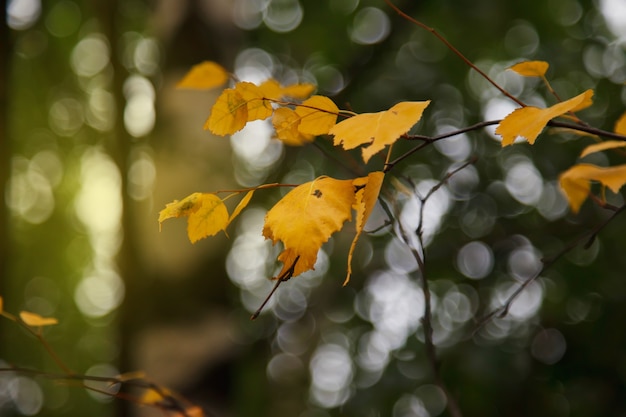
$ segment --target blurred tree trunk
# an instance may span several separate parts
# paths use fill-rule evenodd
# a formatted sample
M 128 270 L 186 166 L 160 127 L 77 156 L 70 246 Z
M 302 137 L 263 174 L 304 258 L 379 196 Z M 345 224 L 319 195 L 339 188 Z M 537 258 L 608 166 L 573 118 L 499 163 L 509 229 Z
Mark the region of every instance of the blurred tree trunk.
M 9 31 L 7 24 L 7 0 L 0 0 L 0 200 L 0 293 L 1 295 L 7 270 L 7 262 L 9 258 L 8 213 L 7 206 L 5 202 L 5 193 L 10 173 L 10 143 L 8 135 L 8 94 L 9 82 L 8 84 L 11 50 L 11 43 Z

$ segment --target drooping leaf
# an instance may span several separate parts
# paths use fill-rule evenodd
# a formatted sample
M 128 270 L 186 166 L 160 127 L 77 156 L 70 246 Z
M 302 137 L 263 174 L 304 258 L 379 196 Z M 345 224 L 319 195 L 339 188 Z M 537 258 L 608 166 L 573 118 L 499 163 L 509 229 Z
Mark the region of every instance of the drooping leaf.
M 582 158 L 588 155 L 610 149 L 613 149 L 622 147 L 626 147 L 626 141 L 610 140 L 606 141 L 600 143 L 587 146 L 581 153 L 580 156 Z
M 190 240 L 193 243 L 205 237 L 212 236 L 218 233 L 226 228 L 229 222 L 229 217 L 227 209 L 223 202 L 217 195 L 210 193 L 194 193 L 181 200 L 167 204 L 165 209 L 161 210 L 159 217 L 159 225 L 167 219 L 175 217 L 188 217 L 188 226 L 187 233 Z
M 529 106 L 517 109 L 505 117 L 496 129 L 495 133 L 502 136 L 502 146 L 512 145 L 517 137 L 524 137 L 530 144 L 534 144 L 536 139 L 549 121 L 570 111 L 577 111 L 589 106 L 592 102 L 593 90 L 588 90 L 573 98 L 568 100 L 554 105 L 545 109 Z
M 339 110 L 333 101 L 326 96 L 315 95 L 306 100 L 300 105 L 296 107 L 295 112 L 301 119 L 298 129 L 301 133 L 309 135 L 323 135 L 328 133 L 331 128 L 335 125 Z
M 21 311 L 19 314 L 20 319 L 29 326 L 36 327 L 52 325 L 58 324 L 58 320 L 56 318 L 48 317 L 43 317 L 38 314 L 26 311 Z
M 525 61 L 516 64 L 508 68 L 522 76 L 535 77 L 543 77 L 547 71 L 549 67 L 549 63 L 542 61 Z
M 255 190 L 251 190 L 246 193 L 246 194 L 236 207 L 233 212 L 230 216 L 228 220 L 228 224 L 230 224 L 241 212 L 249 203 L 253 195 Z
M 561 174 L 559 178 L 559 182 L 560 186 L 567 198 L 570 206 L 573 212 L 577 213 L 590 192 L 591 181 L 597 181 L 617 193 L 622 186 L 626 183 L 626 165 L 610 167 L 601 167 L 590 164 L 577 164 Z
M 388 110 L 376 113 L 366 113 L 355 116 L 336 124 L 329 133 L 335 136 L 334 141 L 335 146 L 342 145 L 344 149 L 352 149 L 361 145 L 370 145 L 362 149 L 363 160 L 367 163 L 372 156 L 394 142 L 420 120 L 425 109 L 429 105 L 430 101 L 420 102 L 402 102 L 395 105 Z
M 220 65 L 211 61 L 205 61 L 193 66 L 189 72 L 177 83 L 177 88 L 202 89 L 210 89 L 222 86 L 229 80 L 229 73 Z
M 255 84 L 248 82 L 240 82 L 235 85 L 235 89 L 243 98 L 246 103 L 247 113 L 247 121 L 262 120 L 267 118 L 271 115 L 273 110 L 270 103 L 266 98 L 268 98 L 264 94 L 264 90 Z
M 614 128 L 614 132 L 622 135 L 626 135 L 626 113 L 625 111 L 618 119 L 615 124 Z
M 328 177 L 322 177 L 299 186 L 289 192 L 273 207 L 266 214 L 263 235 L 275 243 L 279 241 L 283 243 L 284 249 L 278 258 L 284 265 L 279 277 L 294 265 L 293 276 L 297 276 L 303 272 L 313 269 L 317 258 L 318 251 L 333 233 L 341 229 L 345 221 L 351 219 L 351 212 L 355 194 L 355 188 L 352 180 L 339 180 Z
M 204 126 L 204 129 L 209 129 L 213 134 L 223 136 L 235 133 L 243 128 L 246 124 L 248 120 L 248 111 L 246 101 L 242 95 L 234 89 L 225 89 L 218 98 L 212 108 L 211 113 Z
M 274 114 L 272 118 L 272 123 L 276 132 L 277 138 L 287 145 L 296 146 L 301 146 L 314 140 L 314 135 L 304 134 L 298 129 L 301 122 L 301 117 L 292 109 L 285 107 L 280 107 L 274 111 Z
M 353 184 L 358 190 L 355 196 L 354 208 L 356 212 L 356 233 L 349 250 L 347 268 L 347 274 L 343 285 L 345 286 L 349 282 L 352 272 L 352 259 L 356 244 L 371 213 L 377 200 L 384 177 L 384 172 L 377 171 L 371 173 L 366 177 L 358 178 L 353 180 Z

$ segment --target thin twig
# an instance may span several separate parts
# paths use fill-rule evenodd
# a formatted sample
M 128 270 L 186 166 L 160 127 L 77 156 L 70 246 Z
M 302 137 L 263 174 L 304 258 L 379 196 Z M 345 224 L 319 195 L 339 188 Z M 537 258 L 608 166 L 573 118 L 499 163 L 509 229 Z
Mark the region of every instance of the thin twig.
M 250 318 L 250 320 L 255 320 L 261 313 L 265 306 L 269 301 L 278 288 L 280 284 L 289 280 L 293 276 L 295 268 L 300 256 L 298 255 L 293 262 L 289 269 L 286 270 L 281 276 L 277 278 L 277 282 L 274 286 L 261 305 Z
M 544 272 L 558 261 L 562 257 L 568 253 L 576 247 L 582 242 L 586 240 L 585 248 L 588 248 L 599 232 L 603 229 L 620 214 L 626 210 L 626 204 L 614 211 L 611 216 L 591 230 L 583 234 L 571 242 L 557 253 L 551 257 L 542 259 L 542 268 L 531 277 L 519 285 L 519 286 L 507 299 L 503 305 L 495 309 L 478 320 L 475 328 L 473 332 L 475 334 L 490 321 L 495 317 L 504 318 L 509 312 L 512 305 L 516 299 L 526 288 L 540 277 Z

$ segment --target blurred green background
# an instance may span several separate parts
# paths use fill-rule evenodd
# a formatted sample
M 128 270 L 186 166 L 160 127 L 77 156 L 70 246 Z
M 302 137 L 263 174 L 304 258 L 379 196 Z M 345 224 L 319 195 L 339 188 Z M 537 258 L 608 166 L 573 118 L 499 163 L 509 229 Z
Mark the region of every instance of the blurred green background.
M 352 282 L 342 289 L 351 228 L 324 245 L 316 270 L 282 285 L 264 314 L 255 323 L 248 320 L 271 288 L 277 250 L 260 236 L 265 210 L 281 196 L 277 190 L 258 194 L 229 233 L 189 244 L 183 220 L 166 222 L 160 234 L 156 217 L 165 204 L 194 192 L 253 186 L 265 182 L 302 183 L 323 174 L 346 178 L 351 174 L 326 154 L 333 151 L 327 137 L 303 148 L 286 148 L 273 139 L 267 122 L 256 122 L 230 138 L 215 138 L 201 128 L 218 93 L 176 90 L 174 85 L 191 66 L 205 59 L 220 62 L 240 79 L 259 82 L 272 76 L 283 83 L 314 82 L 341 107 L 359 112 L 380 111 L 401 100 L 433 100 L 417 130 L 431 136 L 507 115 L 515 107 L 432 36 L 396 15 L 380 0 L 3 0 L 0 45 L 0 290 L 7 312 L 26 310 L 58 318 L 61 324 L 45 329 L 46 339 L 75 373 L 106 376 L 141 369 L 156 383 L 177 390 L 212 416 L 446 416 L 444 395 L 433 383 L 425 357 L 421 321 L 424 302 L 412 256 L 387 228 L 360 238 Z M 424 210 L 428 276 L 433 294 L 434 338 L 442 360 L 442 375 L 466 416 L 626 416 L 626 271 L 624 217 L 617 217 L 587 249 L 575 248 L 521 295 L 506 318 L 495 320 L 473 335 L 474 319 L 502 303 L 517 285 L 534 274 L 542 261 L 609 216 L 588 202 L 575 217 L 557 188 L 557 175 L 575 163 L 580 150 L 594 139 L 563 133 L 542 135 L 534 146 L 521 144 L 503 149 L 489 128 L 437 142 L 396 167 L 394 175 L 410 177 L 422 196 L 448 171 L 477 155 L 478 162 L 457 174 L 422 207 L 414 197 L 403 202 L 402 219 L 410 227 L 416 226 L 419 210 Z M 518 3 L 489 0 L 396 1 L 399 8 L 437 30 L 483 70 L 527 103 L 543 106 L 555 103 L 538 80 L 524 79 L 504 69 L 524 59 L 548 60 L 548 77 L 561 97 L 569 98 L 588 88 L 595 89 L 594 106 L 580 115 L 593 126 L 611 130 L 626 104 L 626 3 L 622 0 L 530 0 Z M 0 377 L 0 416 L 158 416 L 164 413 L 28 374 L 1 372 Z M 53 372 L 60 371 L 37 341 L 6 319 L 0 322 L 0 363 Z M 596 154 L 587 160 L 600 165 L 617 164 L 624 156 Z M 384 214 L 375 210 L 368 231 L 383 223 Z M 358 154 L 341 152 L 338 156 L 345 165 Z M 608 194 L 611 204 L 623 205 L 623 196 Z M 401 143 L 394 151 L 397 155 L 414 145 Z M 382 168 L 375 159 L 367 169 Z

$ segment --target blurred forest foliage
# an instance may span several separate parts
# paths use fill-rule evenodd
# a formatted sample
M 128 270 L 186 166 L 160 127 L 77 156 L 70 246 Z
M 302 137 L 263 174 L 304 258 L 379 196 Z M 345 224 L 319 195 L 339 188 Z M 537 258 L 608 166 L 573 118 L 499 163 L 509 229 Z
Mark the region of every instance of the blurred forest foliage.
M 431 136 L 507 115 L 515 107 L 431 35 L 397 16 L 380 0 L 3 0 L 0 39 L 0 216 L 0 291 L 7 311 L 28 310 L 60 320 L 44 333 L 52 346 L 75 373 L 106 376 L 141 369 L 155 382 L 182 393 L 212 416 L 447 416 L 444 394 L 433 382 L 426 359 L 421 322 L 424 299 L 415 275 L 417 265 L 400 241 L 385 229 L 362 237 L 356 251 L 352 281 L 344 289 L 345 253 L 353 235 L 335 237 L 322 249 L 316 270 L 283 284 L 265 313 L 254 323 L 248 320 L 273 285 L 276 249 L 260 235 L 266 206 L 260 198 L 225 235 L 189 244 L 183 224 L 169 224 L 158 232 L 157 213 L 166 203 L 194 192 L 246 187 L 266 182 L 302 183 L 325 173 L 339 177 L 349 174 L 328 155 L 332 149 L 326 138 L 301 148 L 288 148 L 273 140 L 267 122 L 256 122 L 229 139 L 213 137 L 201 128 L 218 93 L 175 90 L 175 84 L 191 66 L 205 59 L 221 62 L 242 80 L 259 82 L 272 76 L 282 82 L 312 81 L 341 107 L 361 112 L 379 111 L 403 100 L 433 100 L 418 130 Z M 575 248 L 526 289 L 505 318 L 493 320 L 474 335 L 475 319 L 498 305 L 548 258 L 611 214 L 588 201 L 578 215 L 572 215 L 556 184 L 557 175 L 575 163 L 581 149 L 593 140 L 568 133 L 544 134 L 533 147 L 523 144 L 502 148 L 490 128 L 436 142 L 405 161 L 395 174 L 412 178 L 418 191 L 424 194 L 450 170 L 477 155 L 479 162 L 460 171 L 424 207 L 429 277 L 433 294 L 434 340 L 442 361 L 441 373 L 465 415 L 498 416 L 626 416 L 626 297 L 625 218 L 619 216 L 586 248 Z M 541 84 L 504 70 L 522 59 L 549 61 L 548 78 L 561 97 L 571 97 L 590 87 L 595 90 L 594 105 L 583 116 L 593 126 L 610 130 L 626 105 L 626 4 L 621 0 L 485 0 L 397 1 L 399 8 L 437 30 L 483 70 L 527 103 L 544 106 L 553 103 Z M 0 374 L 0 416 L 164 415 L 159 411 L 26 374 L 4 372 Z M 0 322 L 0 364 L 58 372 L 41 345 L 7 320 Z M 417 200 L 407 202 L 401 216 L 411 226 L 420 210 Z M 596 154 L 588 159 L 604 166 L 624 156 Z M 622 206 L 624 196 L 608 193 L 610 203 Z M 277 201 L 280 191 L 264 193 L 267 204 Z M 385 220 L 379 212 L 368 231 Z

